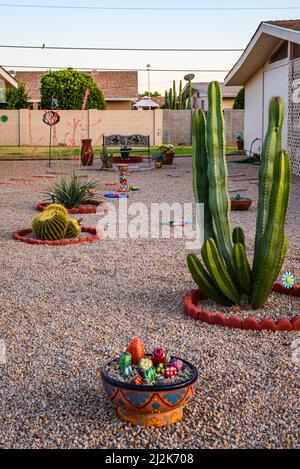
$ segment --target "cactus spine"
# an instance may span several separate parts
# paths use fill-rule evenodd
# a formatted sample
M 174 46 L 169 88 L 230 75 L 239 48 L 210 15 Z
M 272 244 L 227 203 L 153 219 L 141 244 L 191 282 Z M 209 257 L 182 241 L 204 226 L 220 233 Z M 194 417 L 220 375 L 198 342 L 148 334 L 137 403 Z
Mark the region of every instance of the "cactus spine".
M 247 257 L 244 231 L 240 228 L 235 228 L 232 233 L 230 219 L 230 200 L 227 188 L 227 169 L 225 157 L 224 120 L 223 118 L 221 90 L 217 82 L 213 82 L 209 88 L 209 109 L 207 127 L 203 112 L 195 113 L 193 121 L 193 184 L 196 200 L 205 204 L 204 230 L 205 240 L 201 253 L 206 269 L 195 255 L 188 255 L 188 265 L 194 280 L 206 295 L 223 305 L 240 302 L 242 293 L 248 295 L 251 304 L 254 309 L 260 308 L 265 304 L 283 264 L 287 249 L 287 238 L 284 232 L 291 182 L 291 164 L 288 155 L 282 151 L 281 145 L 284 110 L 282 100 L 278 98 L 273 98 L 270 105 L 270 116 L 269 127 L 264 144 L 262 164 L 260 170 L 259 204 L 258 209 L 254 259 L 252 272 Z
M 55 203 L 48 205 L 45 209 L 45 211 L 53 210 L 65 214 L 63 215 L 68 216 L 68 212 L 66 208 L 63 205 Z

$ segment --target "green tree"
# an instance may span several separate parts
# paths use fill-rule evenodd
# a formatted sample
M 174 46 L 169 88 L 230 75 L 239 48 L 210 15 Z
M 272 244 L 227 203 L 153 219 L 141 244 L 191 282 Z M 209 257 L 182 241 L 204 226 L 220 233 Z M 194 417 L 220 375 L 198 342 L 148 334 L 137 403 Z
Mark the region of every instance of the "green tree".
M 60 71 L 50 72 L 41 79 L 41 103 L 43 108 L 48 109 L 51 107 L 51 98 L 53 97 L 58 100 L 59 106 L 60 109 L 71 110 L 76 110 L 81 109 L 84 101 L 86 90 L 89 89 L 89 94 L 86 102 L 85 109 L 105 109 L 106 105 L 103 93 L 102 92 L 92 78 L 84 72 L 69 69 Z
M 155 92 L 150 92 L 150 97 L 159 97 L 162 95 L 157 91 L 153 91 Z M 142 96 L 149 96 L 149 91 L 144 91 L 146 92 L 142 93 Z
M 233 105 L 233 109 L 244 109 L 245 107 L 245 87 L 241 88 L 237 96 L 236 97 L 235 101 Z
M 18 84 L 18 88 L 7 88 L 6 91 L 6 104 L 3 106 L 7 109 L 12 110 L 24 109 L 28 108 L 28 96 L 26 91 L 24 82 L 20 81 Z

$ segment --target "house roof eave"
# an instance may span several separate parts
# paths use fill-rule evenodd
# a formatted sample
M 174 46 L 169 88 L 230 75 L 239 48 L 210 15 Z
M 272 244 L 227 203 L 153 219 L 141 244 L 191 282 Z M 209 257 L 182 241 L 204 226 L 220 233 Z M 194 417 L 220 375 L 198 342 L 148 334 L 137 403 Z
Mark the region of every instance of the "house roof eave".
M 11 75 L 1 66 L 0 67 L 0 77 L 2 76 L 4 79 L 5 80 L 9 83 L 15 88 L 18 88 L 18 81 Z
M 300 44 L 300 31 L 290 29 L 268 23 L 262 22 L 259 26 L 242 55 L 235 65 L 225 78 L 225 85 L 238 86 L 244 85 L 249 79 L 265 62 L 282 40 L 290 41 Z

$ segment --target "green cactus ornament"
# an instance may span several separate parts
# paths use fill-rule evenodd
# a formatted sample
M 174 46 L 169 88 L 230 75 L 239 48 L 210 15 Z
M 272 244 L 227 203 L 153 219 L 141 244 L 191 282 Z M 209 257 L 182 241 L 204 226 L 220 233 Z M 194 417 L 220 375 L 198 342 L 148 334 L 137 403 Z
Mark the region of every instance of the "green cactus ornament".
M 271 100 L 269 115 L 269 128 L 264 142 L 259 179 L 259 197 L 254 258 L 252 270 L 247 258 L 245 235 L 242 229 L 238 227 L 232 231 L 230 217 L 230 199 L 227 186 L 227 168 L 225 152 L 225 138 L 221 88 L 217 81 L 210 84 L 208 93 L 209 107 L 207 122 L 203 111 L 195 111 L 193 119 L 193 186 L 196 202 L 204 204 L 204 244 L 201 251 L 204 266 L 194 254 L 189 254 L 187 260 L 189 269 L 194 280 L 200 288 L 208 297 L 225 306 L 240 304 L 243 295 L 247 295 L 250 303 L 254 309 L 264 306 L 282 267 L 287 250 L 287 238 L 284 231 L 291 185 L 291 164 L 287 153 L 282 151 L 282 131 L 284 108 L 281 98 L 275 97 Z

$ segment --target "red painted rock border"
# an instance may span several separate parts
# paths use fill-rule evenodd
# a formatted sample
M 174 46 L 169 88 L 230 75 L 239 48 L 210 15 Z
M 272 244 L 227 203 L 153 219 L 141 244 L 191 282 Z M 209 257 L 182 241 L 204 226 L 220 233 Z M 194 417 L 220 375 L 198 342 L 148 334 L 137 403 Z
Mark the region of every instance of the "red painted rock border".
M 15 231 L 13 234 L 13 238 L 18 241 L 30 244 L 39 245 L 63 246 L 68 245 L 73 245 L 87 243 L 96 241 L 100 239 L 97 233 L 96 228 L 86 227 L 81 227 L 81 231 L 92 235 L 90 236 L 83 237 L 79 239 L 68 239 L 58 240 L 54 241 L 40 240 L 33 238 L 27 237 L 28 234 L 33 233 L 31 228 L 20 230 Z
M 203 310 L 195 305 L 200 301 L 208 298 L 199 290 L 191 290 L 184 298 L 184 312 L 193 319 L 198 320 L 213 325 L 217 325 L 225 327 L 242 329 L 247 330 L 262 330 L 286 332 L 293 331 L 300 331 L 300 315 L 296 316 L 291 319 L 283 318 L 276 321 L 272 319 L 262 319 L 260 320 L 254 317 L 250 317 L 243 319 L 238 316 L 230 317 L 226 316 L 223 312 L 217 313 L 207 310 Z M 280 283 L 275 283 L 273 287 L 273 291 L 278 293 L 300 297 L 300 285 L 295 284 L 292 289 L 287 289 Z
M 78 208 L 68 209 L 68 213 L 71 214 L 94 214 L 98 212 L 99 214 L 99 206 L 103 204 L 103 207 L 101 207 L 101 211 L 105 211 L 107 209 L 106 208 L 103 201 L 99 201 L 94 199 L 90 199 L 86 201 Z M 45 208 L 51 204 L 49 203 L 39 203 L 36 207 L 38 211 L 44 211 Z

